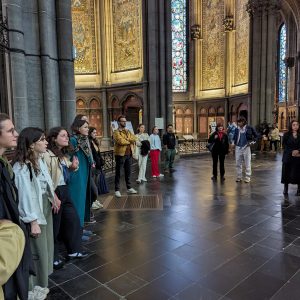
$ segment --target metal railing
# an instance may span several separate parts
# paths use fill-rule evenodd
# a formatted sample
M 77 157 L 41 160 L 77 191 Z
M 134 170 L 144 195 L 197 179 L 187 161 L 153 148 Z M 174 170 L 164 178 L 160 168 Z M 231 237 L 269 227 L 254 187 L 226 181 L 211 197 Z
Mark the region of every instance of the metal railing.
M 102 169 L 105 172 L 113 172 L 115 168 L 115 167 L 114 151 L 110 150 L 109 151 L 105 151 L 101 152 L 101 155 L 105 163 Z
M 207 143 L 207 139 L 201 139 L 197 140 L 178 140 L 178 145 L 179 153 L 180 155 L 198 153 L 202 152 L 206 152 L 208 151 L 206 147 Z

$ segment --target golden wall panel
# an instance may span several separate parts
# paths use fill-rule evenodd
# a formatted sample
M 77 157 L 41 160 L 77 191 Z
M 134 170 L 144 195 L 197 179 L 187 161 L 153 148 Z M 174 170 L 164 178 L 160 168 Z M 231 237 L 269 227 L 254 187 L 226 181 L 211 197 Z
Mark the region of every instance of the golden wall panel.
M 95 0 L 72 0 L 72 14 L 73 36 L 73 40 L 76 53 L 76 57 L 74 66 L 75 70 L 75 74 L 93 74 L 97 73 L 96 43 L 95 30 L 94 2 Z
M 236 22 L 235 45 L 235 57 L 234 80 L 234 84 L 235 86 L 243 84 L 248 83 L 249 61 L 249 16 L 246 10 L 246 5 L 249 0 L 236 0 Z
M 142 60 L 142 26 L 141 22 L 142 4 L 142 0 L 112 0 L 112 12 L 113 34 L 113 72 L 117 72 L 131 70 L 141 68 Z
M 224 81 L 225 53 L 225 38 L 223 25 L 224 13 L 224 0 L 203 0 L 202 4 L 203 18 L 203 37 L 202 60 L 202 88 L 203 90 L 224 88 Z

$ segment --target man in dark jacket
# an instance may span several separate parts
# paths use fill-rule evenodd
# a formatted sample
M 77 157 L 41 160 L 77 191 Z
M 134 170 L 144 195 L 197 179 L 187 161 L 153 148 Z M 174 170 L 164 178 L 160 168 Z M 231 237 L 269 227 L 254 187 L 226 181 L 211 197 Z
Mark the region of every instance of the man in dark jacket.
M 234 143 L 236 147 L 235 149 L 236 163 L 236 167 L 237 175 L 236 182 L 240 182 L 242 180 L 243 160 L 245 164 L 245 174 L 244 183 L 250 183 L 251 177 L 251 153 L 250 144 L 256 141 L 258 136 L 255 130 L 252 126 L 248 125 L 246 120 L 244 117 L 240 117 L 237 122 L 239 126 L 235 129 L 234 138 Z
M 0 220 L 9 220 L 21 228 L 25 237 L 25 249 L 20 263 L 16 270 L 13 274 L 3 286 L 4 298 L 6 300 L 17 300 L 17 297 L 22 300 L 28 299 L 29 270 L 32 270 L 32 260 L 29 242 L 29 235 L 24 224 L 19 217 L 17 190 L 14 183 L 14 175 L 11 166 L 7 160 L 3 155 L 8 148 L 16 147 L 18 134 L 16 132 L 13 124 L 7 115 L 0 113 Z M 11 259 L 15 259 L 12 256 Z
M 165 152 L 165 172 L 167 173 L 170 171 L 174 171 L 173 166 L 174 161 L 176 152 L 175 148 L 176 144 L 176 138 L 173 132 L 173 125 L 171 124 L 170 123 L 167 127 L 167 131 L 163 136 L 163 144 L 166 151 Z

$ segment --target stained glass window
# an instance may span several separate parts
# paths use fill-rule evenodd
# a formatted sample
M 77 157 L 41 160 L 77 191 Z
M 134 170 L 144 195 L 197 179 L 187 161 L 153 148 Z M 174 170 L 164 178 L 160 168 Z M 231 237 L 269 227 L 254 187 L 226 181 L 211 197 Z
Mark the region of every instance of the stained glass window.
M 278 86 L 279 102 L 285 102 L 286 100 L 287 94 L 287 69 L 284 60 L 286 57 L 287 51 L 286 38 L 287 34 L 286 30 L 286 26 L 287 25 L 283 24 L 280 29 L 279 36 L 279 74 L 278 79 L 279 83 Z
M 187 88 L 187 56 L 186 33 L 186 0 L 171 0 L 172 22 L 172 84 L 172 88 L 173 92 L 186 92 Z

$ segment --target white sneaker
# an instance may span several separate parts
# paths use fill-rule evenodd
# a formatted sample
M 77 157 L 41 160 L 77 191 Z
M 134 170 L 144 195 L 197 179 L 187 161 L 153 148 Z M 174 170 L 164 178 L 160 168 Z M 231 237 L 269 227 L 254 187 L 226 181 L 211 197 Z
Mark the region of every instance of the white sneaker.
M 137 179 L 136 181 L 139 185 L 141 182 L 141 180 Z
M 153 175 L 152 178 L 156 178 L 158 176 Z
M 241 178 L 236 178 L 236 182 L 241 182 L 242 181 Z
M 29 291 L 28 294 L 28 300 L 35 300 L 34 293 L 31 291 Z
M 103 206 L 99 201 L 100 200 L 97 200 L 95 201 L 97 205 L 99 208 L 99 209 L 104 207 Z
M 146 177 L 145 179 L 142 179 L 142 181 L 147 182 L 147 181 Z
M 137 191 L 135 189 L 131 188 L 127 190 L 127 193 L 133 194 L 137 194 Z
M 247 176 L 244 180 L 245 183 L 250 183 L 251 179 L 248 177 Z
M 46 295 L 51 291 L 46 287 L 44 288 L 39 286 L 35 286 L 33 290 L 35 293 L 36 291 L 44 293 Z
M 120 199 L 121 195 L 120 191 L 115 191 L 115 195 L 118 199 L 119 197 Z
M 96 202 L 95 200 L 92 204 L 92 207 L 90 207 L 94 210 L 96 210 L 100 208 Z
M 156 177 L 164 177 L 164 174 L 160 174 Z

